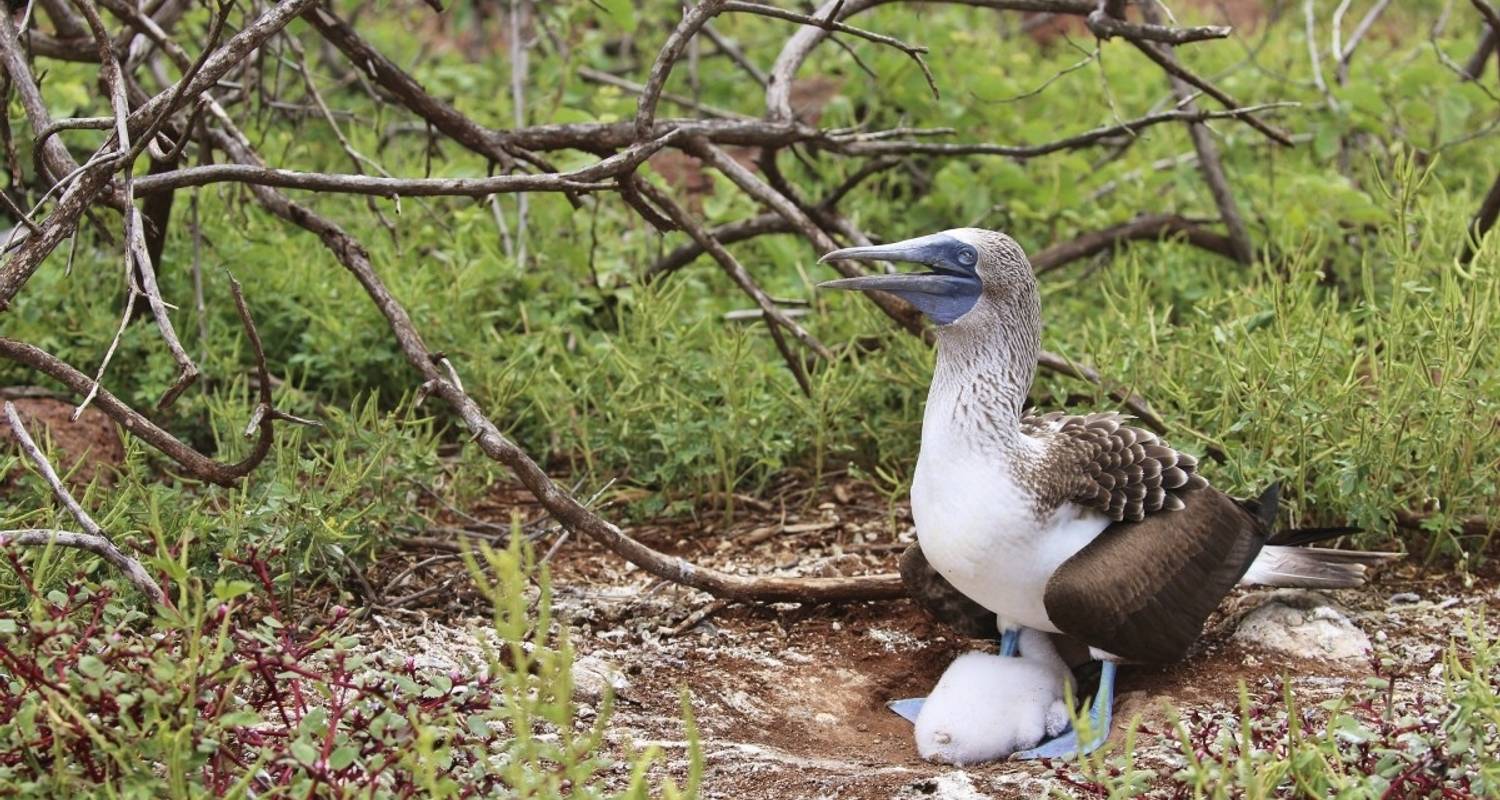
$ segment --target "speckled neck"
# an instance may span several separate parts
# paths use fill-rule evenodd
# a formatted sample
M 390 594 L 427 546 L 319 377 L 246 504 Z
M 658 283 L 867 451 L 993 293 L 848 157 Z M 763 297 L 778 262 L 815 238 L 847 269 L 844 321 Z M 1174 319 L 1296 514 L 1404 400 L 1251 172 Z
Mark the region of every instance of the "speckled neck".
M 1040 347 L 1040 308 L 1035 286 L 1022 286 L 1001 297 L 984 296 L 971 312 L 957 322 L 939 329 L 936 367 L 929 394 L 928 425 L 939 420 L 950 434 L 969 439 L 971 445 L 1014 452 L 1021 438 L 1019 422 L 1034 376 Z

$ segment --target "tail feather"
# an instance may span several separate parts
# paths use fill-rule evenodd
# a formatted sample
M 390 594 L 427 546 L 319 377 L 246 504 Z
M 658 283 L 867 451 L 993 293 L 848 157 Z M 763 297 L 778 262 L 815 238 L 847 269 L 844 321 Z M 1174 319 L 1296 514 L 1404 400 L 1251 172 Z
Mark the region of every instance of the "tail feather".
M 1398 553 L 1388 553 L 1279 545 L 1266 545 L 1241 579 L 1239 584 L 1279 587 L 1325 588 L 1349 588 L 1362 585 L 1370 568 L 1402 556 Z
M 1268 541 L 1268 544 L 1287 546 L 1301 546 L 1361 532 L 1361 528 L 1353 526 L 1335 526 L 1333 527 L 1318 527 L 1287 529 L 1275 532 Z

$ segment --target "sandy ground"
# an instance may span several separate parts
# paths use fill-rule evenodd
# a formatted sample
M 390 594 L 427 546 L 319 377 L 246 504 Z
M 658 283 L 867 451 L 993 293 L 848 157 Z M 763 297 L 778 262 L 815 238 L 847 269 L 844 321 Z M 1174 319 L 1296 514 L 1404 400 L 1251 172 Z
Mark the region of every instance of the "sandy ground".
M 891 699 L 925 694 L 955 655 L 993 644 L 957 638 L 907 602 L 823 606 L 722 604 L 703 594 L 657 581 L 590 542 L 568 541 L 551 558 L 556 611 L 571 624 L 582 700 L 591 711 L 606 683 L 613 684 L 618 701 L 611 727 L 613 746 L 656 744 L 667 752 L 672 773 L 685 773 L 686 750 L 678 700 L 684 686 L 690 693 L 706 759 L 706 798 L 1033 798 L 1058 792 L 1087 797 L 1091 788 L 1068 764 L 1011 762 L 961 769 L 924 763 L 914 750 L 910 725 L 884 706 Z M 1132 721 L 1137 729 L 1138 765 L 1168 775 L 1180 765 L 1164 707 L 1169 704 L 1194 720 L 1230 719 L 1238 707 L 1238 680 L 1256 697 L 1279 698 L 1284 675 L 1303 707 L 1343 695 L 1375 672 L 1371 656 L 1302 659 L 1244 644 L 1233 637 L 1240 619 L 1271 597 L 1267 591 L 1240 591 L 1228 598 L 1187 661 L 1165 668 L 1123 668 L 1112 745 L 1118 745 Z M 718 515 L 700 521 L 636 526 L 631 533 L 658 547 L 712 566 L 744 572 L 820 575 L 889 571 L 912 533 L 905 513 L 891 514 L 879 498 L 846 487 L 800 514 L 770 508 L 743 509 L 733 525 Z M 1500 623 L 1500 583 L 1493 574 L 1468 578 L 1401 565 L 1385 569 L 1367 588 L 1306 596 L 1339 609 L 1369 637 L 1375 654 L 1389 658 L 1399 693 L 1434 690 L 1444 648 L 1483 610 L 1493 631 Z M 386 644 L 438 667 L 474 651 L 472 628 L 484 627 L 453 561 L 415 570 L 410 584 L 452 586 L 402 615 L 378 615 L 372 632 Z M 375 579 L 407 567 L 397 559 L 375 571 Z M 513 494 L 497 497 L 495 512 L 517 500 Z M 410 552 L 411 564 L 431 554 Z

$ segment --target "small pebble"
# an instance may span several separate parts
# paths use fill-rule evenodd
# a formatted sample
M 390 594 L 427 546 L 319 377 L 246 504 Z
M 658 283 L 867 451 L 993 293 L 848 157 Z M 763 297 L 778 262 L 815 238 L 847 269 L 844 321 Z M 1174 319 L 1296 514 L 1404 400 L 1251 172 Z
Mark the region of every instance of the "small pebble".
M 1390 604 L 1405 604 L 1416 603 L 1420 601 L 1420 597 L 1416 594 L 1411 592 L 1402 592 L 1392 595 L 1389 599 Z

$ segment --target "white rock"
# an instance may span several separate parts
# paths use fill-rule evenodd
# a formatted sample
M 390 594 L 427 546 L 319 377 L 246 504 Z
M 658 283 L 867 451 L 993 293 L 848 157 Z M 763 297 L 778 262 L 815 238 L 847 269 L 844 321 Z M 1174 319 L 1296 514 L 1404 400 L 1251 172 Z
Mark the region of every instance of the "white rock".
M 1337 661 L 1363 660 L 1371 649 L 1370 639 L 1338 607 L 1316 593 L 1296 590 L 1282 590 L 1270 594 L 1267 601 L 1243 617 L 1233 638 L 1239 643 L 1301 658 Z
M 991 796 L 980 792 L 974 785 L 969 775 L 955 771 L 936 776 L 905 787 L 896 797 L 896 800 L 910 800 L 933 798 L 940 800 L 991 800 Z
M 581 700 L 596 701 L 602 698 L 608 687 L 618 698 L 629 686 L 629 681 L 625 674 L 615 665 L 597 656 L 591 655 L 576 659 L 572 667 L 572 676 L 576 694 Z

